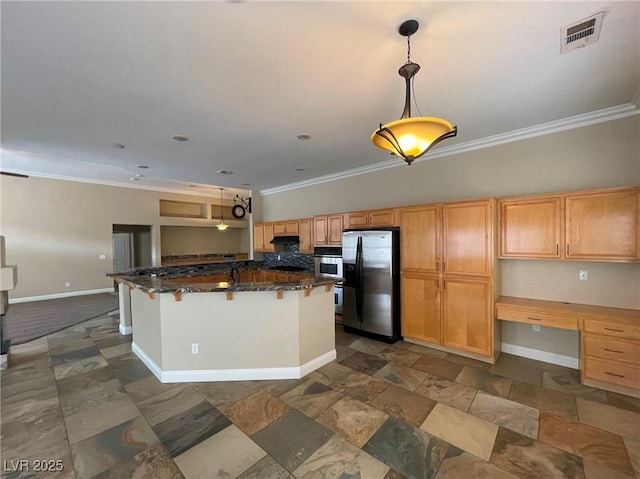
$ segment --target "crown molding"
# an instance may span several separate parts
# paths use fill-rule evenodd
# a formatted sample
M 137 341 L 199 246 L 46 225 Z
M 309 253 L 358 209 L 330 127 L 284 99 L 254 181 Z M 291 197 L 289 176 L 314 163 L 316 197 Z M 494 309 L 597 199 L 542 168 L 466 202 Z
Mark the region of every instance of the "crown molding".
M 434 150 L 426 157 L 416 159 L 415 163 L 491 147 L 532 138 L 628 117 L 640 114 L 640 106 L 635 102 L 599 110 L 538 125 L 463 143 L 456 145 L 440 147 Z M 266 189 L 259 191 L 261 195 L 265 196 L 359 175 L 405 165 L 405 163 L 395 158 L 386 161 L 294 183 Z

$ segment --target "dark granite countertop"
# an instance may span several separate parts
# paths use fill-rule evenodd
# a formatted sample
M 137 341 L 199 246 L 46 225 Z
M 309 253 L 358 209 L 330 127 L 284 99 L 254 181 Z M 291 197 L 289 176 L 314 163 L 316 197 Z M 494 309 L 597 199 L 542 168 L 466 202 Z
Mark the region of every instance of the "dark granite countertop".
M 332 285 L 340 281 L 335 279 L 318 277 L 287 281 L 243 282 L 231 282 L 189 283 L 189 277 L 174 278 L 143 276 L 118 276 L 119 282 L 140 289 L 146 293 L 207 292 L 233 292 L 256 291 L 292 291 L 310 289 L 320 286 Z

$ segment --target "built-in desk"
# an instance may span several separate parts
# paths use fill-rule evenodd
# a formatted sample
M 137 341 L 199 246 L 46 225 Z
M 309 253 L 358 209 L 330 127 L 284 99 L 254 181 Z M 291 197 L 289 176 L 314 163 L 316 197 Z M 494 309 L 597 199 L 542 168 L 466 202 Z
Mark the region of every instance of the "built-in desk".
M 585 384 L 634 396 L 640 398 L 640 310 L 607 307 L 502 296 L 495 302 L 496 318 L 505 321 L 511 321 L 557 328 L 580 331 L 580 364 L 581 380 Z

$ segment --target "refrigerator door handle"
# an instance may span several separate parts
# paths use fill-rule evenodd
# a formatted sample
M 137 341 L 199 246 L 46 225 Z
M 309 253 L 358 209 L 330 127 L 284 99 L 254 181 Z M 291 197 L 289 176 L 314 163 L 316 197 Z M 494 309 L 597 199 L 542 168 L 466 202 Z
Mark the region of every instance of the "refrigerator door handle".
M 360 235 L 357 240 L 356 255 L 356 263 L 355 267 L 356 271 L 356 302 L 357 314 L 358 322 L 362 322 L 364 293 L 363 284 L 363 275 L 364 277 L 363 264 L 362 237 Z

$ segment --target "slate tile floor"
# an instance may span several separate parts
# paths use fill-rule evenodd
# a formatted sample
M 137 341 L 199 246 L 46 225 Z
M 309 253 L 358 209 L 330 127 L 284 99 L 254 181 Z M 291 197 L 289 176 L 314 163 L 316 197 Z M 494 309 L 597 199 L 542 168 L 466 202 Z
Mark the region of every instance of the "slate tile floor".
M 106 315 L 12 349 L 11 367 L 1 374 L 1 429 L 2 477 L 101 478 L 341 478 L 380 479 L 417 478 L 455 479 L 562 478 L 609 479 L 640 478 L 640 399 L 582 386 L 575 370 L 503 354 L 495 366 L 401 341 L 392 346 L 336 330 L 339 359 L 299 380 L 161 384 L 130 350 L 131 336 L 123 337 L 118 331 L 117 318 Z M 35 460 L 61 460 L 61 471 L 34 472 Z

